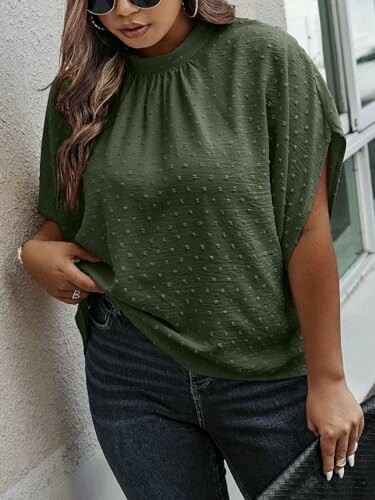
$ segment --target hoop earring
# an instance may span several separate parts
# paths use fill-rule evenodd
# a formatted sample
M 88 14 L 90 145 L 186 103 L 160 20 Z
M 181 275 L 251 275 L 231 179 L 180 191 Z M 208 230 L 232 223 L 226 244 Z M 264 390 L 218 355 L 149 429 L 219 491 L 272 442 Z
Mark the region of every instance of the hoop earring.
M 104 28 L 100 26 L 97 24 L 96 23 L 91 13 L 90 14 L 89 13 L 90 17 L 92 23 L 95 27 L 96 28 L 100 30 L 106 31 L 106 28 Z
M 187 14 L 186 8 L 185 7 L 184 0 L 182 0 L 182 5 L 184 9 L 186 14 L 189 18 L 193 18 L 196 17 L 198 10 L 198 4 L 199 0 L 195 0 L 195 7 L 194 14 L 192 15 Z

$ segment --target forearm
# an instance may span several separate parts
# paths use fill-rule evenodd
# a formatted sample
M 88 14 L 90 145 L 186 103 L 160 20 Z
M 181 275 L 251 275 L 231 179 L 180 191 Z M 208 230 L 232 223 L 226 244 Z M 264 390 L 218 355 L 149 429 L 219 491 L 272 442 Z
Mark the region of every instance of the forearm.
M 323 378 L 337 380 L 344 378 L 340 325 L 340 305 L 339 278 L 335 253 L 329 228 L 318 228 L 303 232 L 290 260 L 288 270 L 289 280 L 301 327 L 304 344 L 309 384 L 313 384 Z
M 34 235 L 32 239 L 37 239 L 47 241 L 63 241 L 63 234 L 61 230 L 59 225 L 55 222 L 49 219 L 48 219 L 42 223 L 42 224 Z
M 47 218 L 41 225 L 36 232 L 33 237 L 25 241 L 22 246 L 21 257 L 25 270 L 26 268 L 26 262 L 29 251 L 38 251 L 37 242 L 37 240 L 42 241 L 63 241 L 63 235 L 59 225 L 55 222 Z
M 45 220 L 31 239 L 24 242 L 23 247 L 22 254 L 25 255 L 25 249 L 29 246 L 31 242 L 35 240 L 50 241 L 63 241 L 63 234 L 61 230 L 59 225 L 55 222 L 49 219 Z

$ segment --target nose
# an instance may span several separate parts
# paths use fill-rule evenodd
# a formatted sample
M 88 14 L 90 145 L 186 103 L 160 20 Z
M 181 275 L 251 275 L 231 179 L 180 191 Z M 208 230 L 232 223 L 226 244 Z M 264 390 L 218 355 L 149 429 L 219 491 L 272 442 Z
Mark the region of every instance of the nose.
M 140 10 L 139 7 L 135 6 L 130 0 L 116 0 L 116 4 L 114 10 L 118 15 L 128 15 L 133 12 L 136 12 Z

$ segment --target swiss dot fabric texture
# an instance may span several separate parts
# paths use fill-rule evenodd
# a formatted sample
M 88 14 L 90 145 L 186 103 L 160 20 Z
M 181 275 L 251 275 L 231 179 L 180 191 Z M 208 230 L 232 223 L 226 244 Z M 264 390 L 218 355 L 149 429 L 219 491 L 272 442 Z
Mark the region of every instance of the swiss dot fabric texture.
M 188 369 L 201 374 L 232 379 L 267 380 L 295 377 L 306 373 L 303 338 L 287 275 L 287 265 L 310 211 L 326 154 L 329 149 L 328 185 L 329 213 L 331 217 L 347 142 L 334 101 L 317 67 L 296 40 L 283 29 L 258 20 L 237 17 L 231 25 L 216 25 L 199 20 L 182 43 L 171 53 L 145 58 L 127 49 L 128 67 L 121 90 L 112 104 L 109 119 L 98 136 L 84 173 L 81 211 L 75 217 L 66 215 L 56 197 L 56 152 L 59 145 L 70 133 L 70 127 L 55 110 L 50 90 L 44 125 L 40 164 L 39 214 L 61 224 L 65 240 L 78 243 L 102 259 L 100 263 L 78 262 L 78 267 L 98 283 L 138 329 L 158 346 Z M 75 318 L 85 352 L 89 341 L 87 299 L 79 304 Z

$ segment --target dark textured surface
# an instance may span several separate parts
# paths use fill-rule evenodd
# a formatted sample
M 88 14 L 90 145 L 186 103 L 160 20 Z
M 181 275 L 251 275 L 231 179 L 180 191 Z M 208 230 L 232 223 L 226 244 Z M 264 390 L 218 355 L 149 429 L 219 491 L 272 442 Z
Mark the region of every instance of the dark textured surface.
M 350 467 L 347 462 L 344 478 L 340 479 L 335 472 L 331 481 L 327 481 L 322 471 L 322 461 L 320 453 L 319 438 L 315 441 L 289 466 L 277 478 L 262 494 L 257 497 L 258 500 L 273 499 L 304 500 L 310 499 L 375 500 L 375 394 L 361 403 L 365 419 L 365 427 L 358 444 L 358 448 L 355 457 L 355 467 Z

